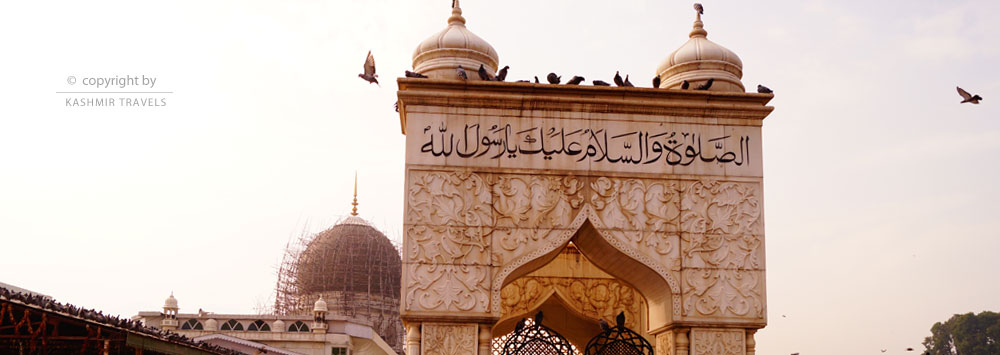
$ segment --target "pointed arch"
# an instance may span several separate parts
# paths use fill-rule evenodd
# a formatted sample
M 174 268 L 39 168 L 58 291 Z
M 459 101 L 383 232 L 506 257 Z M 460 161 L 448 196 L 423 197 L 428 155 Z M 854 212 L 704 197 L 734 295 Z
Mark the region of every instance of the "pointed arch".
M 500 314 L 500 291 L 502 287 L 516 279 L 542 267 L 555 259 L 559 252 L 572 240 L 582 254 L 594 264 L 609 274 L 627 283 L 637 290 L 646 298 L 648 307 L 648 329 L 656 329 L 667 325 L 681 316 L 681 301 L 679 284 L 666 267 L 604 232 L 605 226 L 591 206 L 587 203 L 561 234 L 531 252 L 513 260 L 499 269 L 493 280 L 491 293 L 493 314 Z

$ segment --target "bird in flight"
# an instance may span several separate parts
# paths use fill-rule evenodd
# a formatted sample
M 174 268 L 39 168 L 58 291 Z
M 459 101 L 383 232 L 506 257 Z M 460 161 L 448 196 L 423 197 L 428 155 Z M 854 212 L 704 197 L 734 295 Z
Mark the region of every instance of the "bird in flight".
M 380 86 L 377 80 L 377 77 L 374 58 L 370 50 L 364 64 L 364 72 L 358 76 L 370 83 L 374 83 Z
M 979 101 L 984 99 L 977 94 L 973 95 L 963 89 L 957 86 L 956 88 L 959 94 L 964 99 L 959 103 L 966 103 L 968 102 L 974 104 L 979 104 Z

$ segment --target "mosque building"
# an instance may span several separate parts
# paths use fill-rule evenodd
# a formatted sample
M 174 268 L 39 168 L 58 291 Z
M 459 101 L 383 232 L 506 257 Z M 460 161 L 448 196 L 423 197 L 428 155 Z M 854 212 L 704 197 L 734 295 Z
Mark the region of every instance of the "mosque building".
M 301 241 L 301 248 L 289 248 L 279 273 L 274 314 L 217 314 L 200 310 L 196 313 L 179 313 L 179 302 L 172 293 L 164 302 L 163 311 L 140 312 L 134 319 L 153 327 L 173 331 L 190 338 L 250 354 L 262 351 L 275 354 L 329 354 L 333 355 L 362 354 L 397 354 L 402 352 L 402 324 L 399 317 L 399 292 L 401 265 L 399 251 L 387 237 L 358 215 L 356 187 L 352 214 L 325 230 Z

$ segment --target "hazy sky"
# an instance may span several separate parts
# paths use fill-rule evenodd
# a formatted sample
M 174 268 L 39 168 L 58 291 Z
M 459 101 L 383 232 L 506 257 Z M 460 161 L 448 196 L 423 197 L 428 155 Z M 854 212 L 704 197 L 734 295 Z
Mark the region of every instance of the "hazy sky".
M 172 290 L 182 310 L 245 313 L 272 297 L 276 269 L 286 242 L 304 232 L 318 232 L 349 213 L 354 171 L 358 170 L 360 213 L 397 241 L 401 235 L 403 196 L 403 143 L 395 101 L 395 77 L 411 67 L 413 48 L 446 25 L 450 1 L 296 1 L 59 2 L 7 1 L 0 8 L 0 280 L 77 304 L 131 317 L 140 310 L 158 310 Z M 1000 70 L 1000 1 L 719 1 L 705 0 L 707 37 L 741 56 L 747 88 L 763 83 L 775 90 L 774 111 L 763 123 L 764 148 L 768 326 L 757 334 L 758 354 L 862 354 L 901 353 L 920 344 L 933 323 L 958 313 L 1000 310 L 1000 188 Z M 495 46 L 513 81 L 554 72 L 609 81 L 616 70 L 631 74 L 634 82 L 646 87 L 661 60 L 687 40 L 694 14 L 689 1 L 466 1 L 461 2 L 470 29 Z M 66 107 L 61 91 L 85 90 L 82 81 L 69 86 L 67 77 L 154 76 L 166 107 Z M 383 86 L 368 85 L 357 77 L 368 49 L 375 54 Z M 985 97 L 982 105 L 959 104 L 956 84 Z

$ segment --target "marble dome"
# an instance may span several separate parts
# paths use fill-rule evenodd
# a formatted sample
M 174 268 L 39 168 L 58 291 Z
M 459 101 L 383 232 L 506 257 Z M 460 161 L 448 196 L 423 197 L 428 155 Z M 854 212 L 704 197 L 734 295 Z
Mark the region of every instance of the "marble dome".
M 468 80 L 480 80 L 476 72 L 481 64 L 492 75 L 496 73 L 499 61 L 499 57 L 495 49 L 487 42 L 467 29 L 458 0 L 454 0 L 452 11 L 446 28 L 423 41 L 415 50 L 413 56 L 413 71 L 426 75 L 431 78 L 440 79 L 460 79 L 456 71 L 460 64 L 468 73 Z
M 692 30 L 689 34 L 689 40 L 679 48 L 670 54 L 659 66 L 657 73 L 661 79 L 660 88 L 679 89 L 683 81 L 688 81 L 693 88 L 704 83 L 710 78 L 714 80 L 710 91 L 738 92 L 744 92 L 745 89 L 741 81 L 742 75 L 742 61 L 734 52 L 718 44 L 707 39 L 707 32 L 701 19 L 702 15 L 698 14 Z

